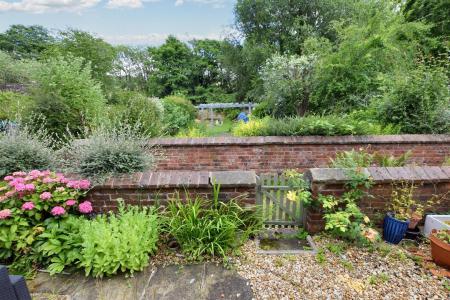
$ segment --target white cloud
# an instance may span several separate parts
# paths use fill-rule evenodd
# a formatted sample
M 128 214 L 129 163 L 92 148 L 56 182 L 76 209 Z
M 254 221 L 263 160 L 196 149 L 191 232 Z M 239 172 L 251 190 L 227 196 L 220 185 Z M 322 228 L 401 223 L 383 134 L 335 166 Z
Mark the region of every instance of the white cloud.
M 140 45 L 158 45 L 163 44 L 169 35 L 170 34 L 154 33 L 149 34 L 131 35 L 114 35 L 108 36 L 104 35 L 103 38 L 110 43 L 115 44 Z M 171 34 L 180 40 L 186 42 L 195 39 L 224 39 L 221 35 L 216 33 L 206 34 L 189 34 Z
M 52 12 L 67 11 L 73 11 L 77 12 L 97 5 L 102 0 L 23 0 L 11 2 L 0 1 L 0 12 L 5 11 L 14 11 L 36 13 Z
M 227 0 L 176 0 L 175 2 L 175 6 L 180 6 L 186 3 L 190 3 L 189 2 L 193 3 L 197 3 L 202 4 L 211 5 L 216 8 L 219 8 L 224 7 L 225 2 L 227 2 Z
M 144 2 L 159 2 L 159 0 L 109 0 L 107 4 L 107 7 L 110 8 L 119 8 L 123 7 L 134 8 L 138 8 L 142 7 Z

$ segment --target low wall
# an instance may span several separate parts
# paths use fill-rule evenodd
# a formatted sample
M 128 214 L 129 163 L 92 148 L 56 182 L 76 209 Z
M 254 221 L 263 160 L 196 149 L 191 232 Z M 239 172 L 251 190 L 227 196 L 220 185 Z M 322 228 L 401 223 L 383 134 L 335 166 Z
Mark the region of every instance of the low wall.
M 359 207 L 373 220 L 380 225 L 388 207 L 394 182 L 413 182 L 417 188 L 413 196 L 420 201 L 426 201 L 434 196 L 439 196 L 440 202 L 427 211 L 429 213 L 433 212 L 440 213 L 450 212 L 450 167 L 403 167 L 389 168 L 376 167 L 362 170 L 372 179 L 373 185 L 368 192 L 370 196 L 363 198 L 358 203 Z M 340 196 L 345 192 L 345 183 L 348 182 L 348 177 L 345 169 L 321 168 L 323 169 L 310 169 L 305 174 L 306 178 L 310 181 L 313 198 L 317 198 L 319 194 Z M 322 212 L 320 208 L 308 208 L 306 212 L 305 223 L 304 225 L 309 232 L 318 232 L 324 230 L 324 222 Z
M 334 158 L 336 153 L 352 149 L 367 148 L 369 152 L 379 151 L 379 152 L 399 156 L 409 150 L 412 151 L 411 161 L 421 165 L 441 165 L 445 158 L 450 155 L 450 135 L 386 135 L 384 136 L 345 136 L 329 137 L 315 136 L 293 137 L 248 137 L 244 138 L 234 137 L 192 138 L 173 138 L 153 139 L 150 143 L 159 146 L 164 154 L 157 166 L 157 170 L 225 171 L 232 170 L 251 170 L 258 173 L 265 172 L 279 172 L 286 169 L 296 169 L 303 171 L 309 168 L 320 167 L 327 167 L 330 157 Z
M 219 199 L 225 201 L 237 197 L 242 205 L 254 204 L 256 198 L 255 194 L 256 188 L 256 176 L 254 172 L 235 172 L 231 171 L 217 172 L 208 172 L 202 171 L 198 172 L 180 171 L 163 171 L 159 172 L 141 172 L 126 176 L 111 178 L 103 184 L 95 186 L 87 195 L 87 199 L 92 202 L 95 211 L 99 212 L 116 211 L 118 204 L 118 199 L 123 199 L 126 204 L 137 205 L 166 205 L 168 200 L 173 199 L 178 193 L 181 198 L 185 199 L 188 194 L 191 197 L 200 196 L 211 199 L 213 194 L 213 183 L 220 185 L 220 190 Z

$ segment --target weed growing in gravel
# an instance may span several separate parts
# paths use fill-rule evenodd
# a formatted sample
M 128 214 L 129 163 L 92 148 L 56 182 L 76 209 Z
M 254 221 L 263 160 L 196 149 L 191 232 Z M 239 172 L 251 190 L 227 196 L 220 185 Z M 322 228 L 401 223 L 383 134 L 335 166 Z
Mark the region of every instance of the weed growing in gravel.
M 275 266 L 278 267 L 282 267 L 284 264 L 285 263 L 283 258 L 279 257 L 277 257 L 274 261 Z
M 369 284 L 372 285 L 376 285 L 383 284 L 389 281 L 389 275 L 385 273 L 381 273 L 379 274 L 371 275 L 368 279 Z
M 323 248 L 320 248 L 317 253 L 315 257 L 317 262 L 321 265 L 322 265 L 326 264 L 327 260 L 326 255 L 325 257 L 325 252 Z
M 328 243 L 325 247 L 331 252 L 336 255 L 342 255 L 345 251 L 347 247 L 347 245 L 343 242 L 336 242 L 332 243 Z
M 445 289 L 450 292 L 450 280 L 446 279 L 443 280 L 443 285 L 444 289 Z
M 355 269 L 352 263 L 349 261 L 343 259 L 341 260 L 340 261 L 341 265 L 347 270 L 349 271 L 353 271 Z

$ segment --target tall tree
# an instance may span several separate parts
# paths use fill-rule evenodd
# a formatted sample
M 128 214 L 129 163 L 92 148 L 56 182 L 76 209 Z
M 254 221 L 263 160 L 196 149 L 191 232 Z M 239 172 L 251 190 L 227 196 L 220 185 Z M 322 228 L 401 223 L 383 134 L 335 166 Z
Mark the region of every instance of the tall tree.
M 267 43 L 275 47 L 281 54 L 286 53 L 294 53 L 301 54 L 301 49 L 303 41 L 308 37 L 313 36 L 324 36 L 330 39 L 335 39 L 335 32 L 332 30 L 331 23 L 338 20 L 351 18 L 357 10 L 357 5 L 362 1 L 358 0 L 238 0 L 235 7 L 236 25 L 245 38 L 256 43 Z
M 96 80 L 102 83 L 104 90 L 111 85 L 111 78 L 108 74 L 112 71 L 114 62 L 116 58 L 116 52 L 113 46 L 106 42 L 102 39 L 94 36 L 87 32 L 74 29 L 69 29 L 60 33 L 60 41 L 48 51 L 47 55 L 53 57 L 56 55 L 62 55 L 66 57 L 70 55 L 77 57 L 83 58 L 85 62 L 84 65 L 88 63 L 90 64 L 92 77 Z
M 11 25 L 10 28 L 3 33 L 0 33 L 0 50 L 8 52 L 16 59 L 36 59 L 40 58 L 41 53 L 54 43 L 55 41 L 54 37 L 50 35 L 49 31 L 44 27 L 36 25 L 31 26 L 19 25 Z
M 149 80 L 151 94 L 161 97 L 177 92 L 189 93 L 193 90 L 192 81 L 192 70 L 193 54 L 187 45 L 173 36 L 169 36 L 163 45 L 159 47 L 149 47 L 148 49 L 154 70 Z

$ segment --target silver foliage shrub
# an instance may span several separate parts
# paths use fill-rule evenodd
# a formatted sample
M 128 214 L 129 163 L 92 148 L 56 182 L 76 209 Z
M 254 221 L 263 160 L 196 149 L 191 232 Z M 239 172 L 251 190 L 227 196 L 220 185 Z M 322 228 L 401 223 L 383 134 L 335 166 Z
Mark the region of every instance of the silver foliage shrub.
M 132 173 L 151 169 L 155 163 L 156 151 L 152 146 L 149 146 L 146 134 L 142 133 L 138 124 L 132 125 L 119 123 L 112 126 L 101 126 L 86 133 L 84 139 L 79 139 L 71 138 L 68 143 L 57 152 L 64 169 L 68 172 L 75 172 L 98 182 L 109 176 Z
M 28 127 L 24 126 L 21 128 L 17 127 L 2 133 L 0 133 L 0 177 L 16 171 L 29 171 L 35 169 L 43 170 L 54 167 L 54 159 L 53 151 L 51 147 L 52 141 L 45 130 L 39 130 L 35 132 L 30 131 Z

